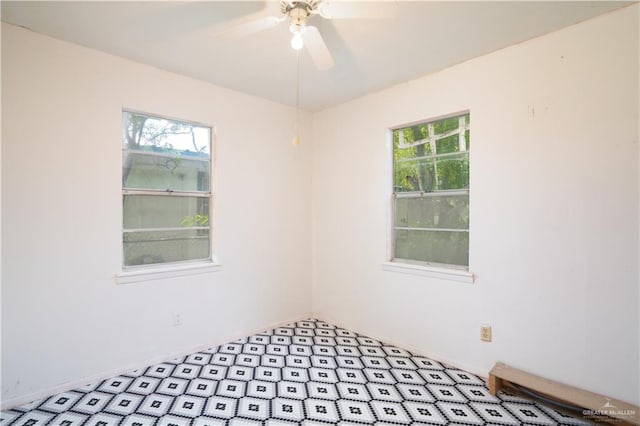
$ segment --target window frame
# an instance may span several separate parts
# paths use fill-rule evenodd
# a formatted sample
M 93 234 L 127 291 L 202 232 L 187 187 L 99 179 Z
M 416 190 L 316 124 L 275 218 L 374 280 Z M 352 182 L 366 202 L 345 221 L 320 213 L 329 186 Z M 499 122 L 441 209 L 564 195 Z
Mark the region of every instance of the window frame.
M 115 275 L 115 281 L 119 284 L 192 275 L 218 271 L 220 267 L 215 250 L 215 208 L 216 156 L 216 129 L 214 125 L 191 120 L 186 120 L 162 114 L 151 113 L 129 108 L 123 108 L 120 112 L 119 127 L 122 133 L 125 124 L 124 119 L 125 113 L 135 114 L 157 119 L 162 119 L 209 129 L 209 180 L 208 191 L 202 191 L 176 190 L 172 191 L 144 188 L 126 188 L 123 181 L 124 159 L 124 146 L 121 138 L 119 147 L 120 153 L 120 189 L 119 193 L 120 207 L 120 272 Z M 125 253 L 124 238 L 125 232 L 132 232 L 136 229 L 125 229 L 125 223 L 124 198 L 129 195 L 179 197 L 196 197 L 208 199 L 208 226 L 200 226 L 190 227 L 185 229 L 208 229 L 209 233 L 208 239 L 209 253 L 207 258 L 136 265 L 125 265 Z M 161 153 L 157 154 L 149 153 L 150 156 L 161 157 L 166 155 Z
M 469 283 L 474 282 L 475 276 L 471 271 L 471 254 L 470 249 L 467 265 L 460 265 L 421 261 L 396 257 L 395 236 L 398 226 L 396 226 L 396 200 L 400 194 L 400 198 L 421 198 L 426 196 L 447 195 L 467 195 L 470 199 L 471 189 L 471 181 L 467 188 L 439 190 L 428 192 L 418 191 L 404 192 L 397 192 L 395 184 L 395 171 L 394 132 L 409 127 L 422 124 L 427 125 L 441 120 L 468 115 L 470 116 L 470 110 L 463 110 L 452 113 L 390 127 L 387 132 L 387 144 L 389 159 L 388 164 L 389 170 L 387 174 L 388 178 L 388 187 L 387 242 L 387 252 L 386 261 L 381 265 L 385 271 L 397 272 Z M 466 141 L 466 150 L 469 160 L 470 167 L 471 154 L 469 141 Z M 470 247 L 471 226 L 465 230 L 469 235 L 469 249 Z M 437 153 L 432 155 L 439 156 Z

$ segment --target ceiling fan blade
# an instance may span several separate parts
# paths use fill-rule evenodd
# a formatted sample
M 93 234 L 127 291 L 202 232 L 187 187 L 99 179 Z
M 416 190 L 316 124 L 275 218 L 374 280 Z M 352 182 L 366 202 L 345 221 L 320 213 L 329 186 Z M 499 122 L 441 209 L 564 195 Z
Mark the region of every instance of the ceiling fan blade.
M 311 56 L 314 63 L 319 70 L 326 70 L 332 68 L 335 64 L 335 63 L 318 29 L 313 26 L 307 26 L 303 36 L 304 42 L 307 49 Z
M 332 2 L 322 2 L 318 7 L 318 11 L 321 16 L 328 19 L 351 19 L 355 18 L 366 19 L 387 19 L 396 17 L 398 5 L 396 1 L 334 1 Z
M 236 38 L 251 35 L 275 27 L 285 19 L 283 17 L 267 16 L 232 26 L 227 29 L 221 31 L 216 34 L 216 38 L 224 39 L 231 38 Z

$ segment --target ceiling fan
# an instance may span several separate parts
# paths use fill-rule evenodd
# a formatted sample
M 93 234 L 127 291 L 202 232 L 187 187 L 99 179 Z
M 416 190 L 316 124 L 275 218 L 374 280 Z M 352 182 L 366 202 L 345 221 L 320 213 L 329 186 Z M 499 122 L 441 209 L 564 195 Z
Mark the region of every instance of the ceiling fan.
M 316 67 L 321 70 L 326 70 L 331 68 L 336 64 L 318 28 L 308 24 L 309 19 L 316 15 L 325 19 L 378 18 L 389 18 L 395 15 L 396 2 L 336 1 L 316 0 L 281 0 L 280 5 L 280 16 L 269 16 L 256 19 L 238 25 L 224 32 L 225 36 L 244 36 L 272 28 L 287 20 L 292 34 L 291 46 L 295 51 L 306 47 Z

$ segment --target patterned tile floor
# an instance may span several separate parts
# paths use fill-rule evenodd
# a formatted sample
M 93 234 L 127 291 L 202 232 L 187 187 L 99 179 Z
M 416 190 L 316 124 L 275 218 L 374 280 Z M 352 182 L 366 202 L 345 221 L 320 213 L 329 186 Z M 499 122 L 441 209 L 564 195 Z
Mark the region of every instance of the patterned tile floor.
M 496 398 L 490 395 L 483 380 L 471 374 L 320 321 L 308 320 L 272 330 L 188 356 L 112 378 L 0 413 L 0 425 L 176 425 L 262 425 L 266 426 L 283 425 L 430 425 L 434 424 L 495 425 L 577 425 L 586 423 L 529 400 L 501 393 Z

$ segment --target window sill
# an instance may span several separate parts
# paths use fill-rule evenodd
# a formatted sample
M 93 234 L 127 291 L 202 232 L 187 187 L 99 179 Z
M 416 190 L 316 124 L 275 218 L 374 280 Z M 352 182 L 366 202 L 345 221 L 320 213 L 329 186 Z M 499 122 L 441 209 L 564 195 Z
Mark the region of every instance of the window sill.
M 474 283 L 474 275 L 471 271 L 444 268 L 396 262 L 389 261 L 382 264 L 382 268 L 386 271 L 403 273 L 420 276 L 467 283 Z
M 204 263 L 200 264 L 194 264 L 175 266 L 168 266 L 151 268 L 147 268 L 121 272 L 115 276 L 115 280 L 116 284 L 124 284 L 179 277 L 216 272 L 220 270 L 221 265 L 212 263 Z

